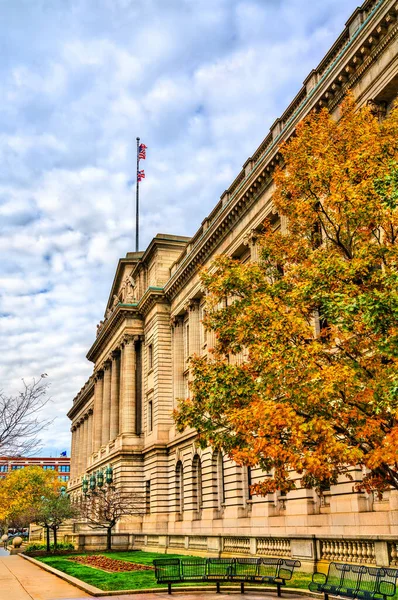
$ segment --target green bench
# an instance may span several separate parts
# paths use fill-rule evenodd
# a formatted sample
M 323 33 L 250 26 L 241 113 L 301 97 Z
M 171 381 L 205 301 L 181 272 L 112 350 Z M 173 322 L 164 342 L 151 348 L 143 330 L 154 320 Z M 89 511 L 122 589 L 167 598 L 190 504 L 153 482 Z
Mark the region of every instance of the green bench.
M 170 595 L 172 584 L 194 582 L 215 582 L 218 594 L 222 582 L 230 583 L 239 582 L 242 594 L 245 590 L 244 583 L 275 584 L 277 588 L 277 594 L 281 597 L 281 586 L 286 585 L 286 581 L 290 580 L 295 568 L 301 566 L 300 561 L 287 559 L 269 558 L 193 558 L 167 559 L 157 559 L 153 561 L 157 583 L 167 584 Z
M 386 567 L 375 567 L 332 562 L 329 566 L 327 574 L 315 572 L 309 585 L 310 591 L 323 593 L 325 600 L 328 600 L 329 595 L 348 598 L 354 598 L 360 600 L 386 600 L 395 595 L 398 576 L 398 569 Z

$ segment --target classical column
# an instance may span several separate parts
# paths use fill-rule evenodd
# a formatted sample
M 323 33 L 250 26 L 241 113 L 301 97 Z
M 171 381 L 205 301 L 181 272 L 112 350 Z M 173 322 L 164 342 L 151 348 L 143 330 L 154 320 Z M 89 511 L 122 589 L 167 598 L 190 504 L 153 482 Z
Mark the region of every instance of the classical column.
M 76 462 L 77 468 L 76 473 L 76 477 L 79 477 L 81 472 L 81 427 L 80 422 L 77 423 L 76 436 Z
M 179 316 L 177 317 L 173 317 L 171 321 L 173 337 L 172 336 L 173 346 L 173 354 L 172 358 L 173 372 L 173 406 L 177 405 L 177 400 L 184 398 L 185 391 L 184 388 L 184 379 L 183 375 L 184 369 L 184 348 L 183 325 L 183 318 Z
M 120 352 L 116 351 L 112 353 L 111 387 L 110 416 L 110 439 L 111 441 L 115 439 L 119 433 L 119 408 L 120 386 Z
M 81 450 L 81 468 L 80 470 L 82 474 L 85 472 L 86 458 L 86 421 L 84 415 L 81 420 L 81 426 L 80 424 L 81 432 L 81 438 L 80 442 Z
M 92 452 L 93 436 L 93 412 L 91 408 L 88 413 L 87 426 L 87 439 L 86 460 L 86 464 L 88 467 L 89 457 L 90 457 Z
M 71 455 L 70 464 L 70 479 L 73 479 L 75 477 L 76 465 L 75 463 L 76 459 L 76 427 L 73 425 L 71 428 L 71 446 L 70 457 Z
M 87 421 L 84 415 L 81 420 L 81 427 L 82 433 L 81 446 L 82 450 L 81 455 L 82 458 L 81 463 L 81 474 L 84 474 L 86 470 L 86 443 L 87 425 Z
M 102 437 L 102 410 L 103 388 L 103 371 L 98 371 L 95 377 L 94 400 L 94 432 L 93 451 L 96 452 L 98 451 L 101 445 Z
M 119 427 L 118 434 L 122 433 L 123 427 L 123 416 L 122 411 L 123 407 L 124 387 L 124 375 L 125 353 L 124 344 L 122 344 L 120 348 L 120 352 L 119 375 Z
M 135 403 L 136 405 L 135 393 L 136 363 L 134 337 L 132 336 L 127 336 L 124 341 L 123 354 L 123 368 L 122 372 L 123 388 L 123 393 L 121 399 L 121 410 L 120 433 L 131 433 L 135 434 L 136 417 Z
M 200 330 L 199 307 L 199 300 L 194 299 L 189 302 L 188 308 L 189 314 L 189 355 L 200 354 Z
M 108 360 L 104 365 L 104 375 L 103 394 L 102 417 L 102 434 L 101 438 L 102 442 L 102 445 L 106 445 L 109 441 L 110 427 L 110 416 L 111 394 L 111 364 Z
M 86 414 L 84 415 L 83 428 L 83 446 L 84 450 L 83 455 L 83 472 L 84 474 L 87 470 L 88 456 L 88 415 Z

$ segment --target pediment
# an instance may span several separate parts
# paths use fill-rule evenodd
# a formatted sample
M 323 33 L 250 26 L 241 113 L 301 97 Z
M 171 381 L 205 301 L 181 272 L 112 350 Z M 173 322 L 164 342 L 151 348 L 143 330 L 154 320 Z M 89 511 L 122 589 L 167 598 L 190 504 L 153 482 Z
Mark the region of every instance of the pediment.
M 136 282 L 132 276 L 132 273 L 136 265 L 140 258 L 142 253 L 135 253 L 138 257 L 120 259 L 118 265 L 109 297 L 105 313 L 105 319 L 118 303 L 127 304 L 132 304 L 138 301 L 137 294 L 137 289 Z

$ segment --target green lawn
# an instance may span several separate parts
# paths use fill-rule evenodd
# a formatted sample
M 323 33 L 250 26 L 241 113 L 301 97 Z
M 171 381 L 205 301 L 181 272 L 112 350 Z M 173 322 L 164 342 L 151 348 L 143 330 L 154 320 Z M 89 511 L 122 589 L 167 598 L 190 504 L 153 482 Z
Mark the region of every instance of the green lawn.
M 104 591 L 133 589 L 145 589 L 161 587 L 165 587 L 164 584 L 157 585 L 153 571 L 143 571 L 116 573 L 108 573 L 92 567 L 85 566 L 70 560 L 65 556 L 51 556 L 47 557 L 38 557 L 37 559 L 59 570 L 77 578 Z M 147 565 L 151 565 L 154 558 L 182 558 L 187 557 L 176 554 L 163 554 L 139 551 L 133 552 L 100 552 L 108 557 L 132 562 Z M 308 589 L 308 584 L 312 577 L 309 574 L 300 572 L 295 574 L 291 582 L 288 583 L 289 587 L 294 587 Z M 197 582 L 190 585 L 200 585 Z M 189 585 L 187 583 L 178 585 Z
M 161 587 L 165 588 L 165 584 L 159 585 L 155 581 L 154 571 L 134 571 L 119 573 L 108 573 L 98 569 L 80 564 L 72 561 L 65 556 L 51 556 L 47 557 L 39 557 L 36 559 L 50 566 L 77 578 L 102 590 L 109 591 L 113 590 L 138 589 L 144 589 Z M 177 554 L 163 554 L 139 551 L 132 552 L 103 552 L 99 553 L 112 558 L 147 565 L 151 565 L 154 558 L 182 558 L 182 556 Z

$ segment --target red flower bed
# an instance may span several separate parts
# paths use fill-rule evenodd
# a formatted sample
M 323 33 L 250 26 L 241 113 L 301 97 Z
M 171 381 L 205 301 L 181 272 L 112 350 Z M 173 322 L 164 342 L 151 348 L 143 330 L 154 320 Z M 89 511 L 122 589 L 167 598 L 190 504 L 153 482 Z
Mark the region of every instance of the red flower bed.
M 117 572 L 136 571 L 153 570 L 153 567 L 149 566 L 106 557 L 102 555 L 90 555 L 86 556 L 78 556 L 71 559 L 75 562 L 113 573 Z

